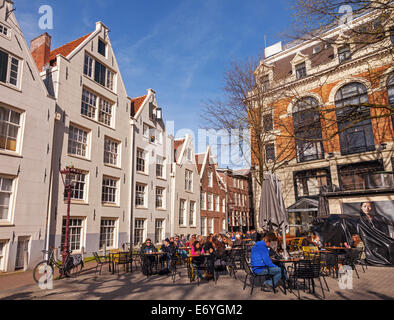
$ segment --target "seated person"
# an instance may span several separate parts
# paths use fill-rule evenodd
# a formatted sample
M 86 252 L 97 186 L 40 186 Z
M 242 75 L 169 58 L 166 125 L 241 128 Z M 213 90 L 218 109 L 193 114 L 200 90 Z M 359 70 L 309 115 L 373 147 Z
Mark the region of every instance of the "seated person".
M 204 278 L 203 277 L 199 268 L 204 262 L 204 257 L 199 255 L 203 254 L 201 255 L 205 254 L 204 250 L 201 245 L 199 241 L 195 241 L 192 246 L 191 249 L 192 263 L 193 267 L 197 270 L 197 274 L 200 279 Z
M 353 236 L 352 234 L 352 248 L 358 248 L 362 250 L 361 260 L 365 260 L 366 259 L 365 250 L 365 246 L 363 242 L 358 234 L 354 234 Z
M 235 240 L 233 242 L 233 247 L 242 246 L 242 243 L 241 234 L 237 233 L 235 236 Z
M 176 236 L 175 239 L 174 243 L 178 253 L 181 257 L 182 259 L 186 259 L 187 258 L 187 254 L 185 250 L 186 249 L 180 249 L 181 247 L 185 247 L 186 245 L 185 246 L 181 240 L 180 240 L 178 236 Z
M 150 253 L 157 252 L 157 250 L 153 244 L 152 245 L 151 239 L 147 238 L 145 242 L 141 247 L 140 252 L 143 257 L 143 269 L 145 272 L 145 274 L 152 274 L 152 267 L 156 260 L 156 257 L 152 255 L 153 256 L 148 256 L 144 254 Z
M 275 259 L 278 260 L 283 258 L 276 252 L 276 250 L 271 247 L 272 241 L 272 237 L 270 236 L 266 236 L 264 239 L 268 250 L 269 252 L 269 256 L 271 259 Z
M 314 232 L 311 238 L 313 245 L 319 248 L 323 247 L 323 244 L 321 240 L 319 235 L 315 233 Z
M 214 268 L 215 255 L 212 254 L 215 252 L 215 246 L 212 240 L 212 237 L 210 236 L 209 235 L 206 239 L 205 243 L 203 245 L 204 252 L 212 255 L 207 258 L 208 260 L 208 274 L 206 278 L 208 280 L 213 278 Z
M 187 247 L 187 240 L 186 242 L 185 236 L 186 235 L 182 234 L 179 241 L 181 247 Z
M 265 279 L 263 290 L 267 291 L 272 289 L 272 287 L 276 287 L 279 281 L 282 277 L 282 271 L 280 267 L 276 266 L 271 260 L 269 256 L 269 251 L 266 244 L 264 240 L 261 241 L 261 235 L 257 235 L 257 243 L 253 247 L 251 251 L 251 263 L 253 272 L 257 275 L 269 275 L 267 274 L 273 275 L 273 285 L 270 278 Z M 283 274 L 287 282 L 288 278 L 286 273 Z
M 187 247 L 192 247 L 193 243 L 196 241 L 196 235 L 192 235 L 188 241 L 187 243 Z
M 168 271 L 169 269 L 170 271 L 170 262 L 173 257 L 175 257 L 176 251 L 176 249 L 174 243 L 171 243 L 169 239 L 167 238 L 166 238 L 160 250 L 165 253 L 161 258 L 160 257 L 162 264 L 165 260 L 166 262 Z

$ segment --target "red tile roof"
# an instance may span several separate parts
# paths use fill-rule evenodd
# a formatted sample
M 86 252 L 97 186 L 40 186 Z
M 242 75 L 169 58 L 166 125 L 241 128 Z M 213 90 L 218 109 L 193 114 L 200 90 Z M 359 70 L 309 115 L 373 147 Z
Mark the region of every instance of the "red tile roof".
M 175 157 L 175 161 L 178 161 L 180 154 L 182 150 L 183 144 L 184 144 L 186 139 L 182 139 L 180 140 L 174 140 L 174 145 Z
M 50 52 L 49 59 L 51 63 L 52 67 L 56 65 L 56 61 L 52 61 L 55 60 L 57 55 L 60 54 L 65 57 L 66 57 L 76 48 L 87 38 L 92 34 L 92 32 L 80 38 L 70 42 Z
M 135 115 L 141 107 L 147 96 L 148 95 L 145 95 L 140 97 L 134 98 L 130 98 L 131 100 L 131 112 L 132 116 L 136 116 Z
M 201 172 L 203 164 L 206 154 L 204 153 L 200 154 L 196 154 L 195 157 L 196 164 L 198 171 L 199 174 L 201 174 Z
M 179 140 L 175 140 L 174 143 L 174 150 L 176 150 L 184 144 L 185 140 L 186 139 L 183 139 Z M 180 148 L 179 153 L 181 150 Z

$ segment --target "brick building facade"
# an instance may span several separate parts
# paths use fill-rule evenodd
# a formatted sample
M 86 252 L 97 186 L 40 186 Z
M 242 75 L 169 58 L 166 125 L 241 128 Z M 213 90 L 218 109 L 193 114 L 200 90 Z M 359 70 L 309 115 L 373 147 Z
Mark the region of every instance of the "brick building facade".
M 254 228 L 254 220 L 252 216 L 252 195 L 250 191 L 250 170 L 244 170 L 218 169 L 219 174 L 226 185 L 227 193 L 228 226 L 228 230 L 232 232 L 240 231 L 244 232 Z
M 328 190 L 327 195 L 331 214 L 359 214 L 361 202 L 370 201 L 374 202 L 375 212 L 394 220 L 393 143 L 393 117 L 387 107 L 394 102 L 393 33 L 376 45 L 359 46 L 351 44 L 341 28 L 337 26 L 317 39 L 290 44 L 282 50 L 263 60 L 257 73 L 259 77 L 268 77 L 270 83 L 267 92 L 267 104 L 273 106 L 272 114 L 273 124 L 271 141 L 274 161 L 286 163 L 284 167 L 276 172 L 282 182 L 283 194 L 288 212 L 291 232 L 295 232 L 295 227 L 307 227 L 316 215 L 318 208 L 318 199 L 321 187 L 326 186 Z M 354 20 L 354 27 L 365 28 L 375 23 L 372 15 L 365 15 Z M 346 114 L 349 108 L 354 105 L 359 106 L 358 113 L 364 120 L 353 124 Z M 254 179 L 255 204 L 258 209 L 260 188 Z M 302 128 L 309 119 L 315 119 L 314 127 L 302 132 Z M 278 90 L 292 93 L 279 98 Z M 322 39 L 336 39 L 332 46 Z M 252 159 L 253 164 L 257 167 L 257 159 Z
M 227 230 L 226 211 L 226 188 L 221 178 L 217 172 L 217 165 L 212 158 L 210 146 L 207 150 L 207 152 L 195 155 L 198 170 L 200 177 L 201 201 L 200 199 L 201 208 L 200 206 L 201 218 L 201 235 L 207 235 L 211 233 L 221 233 Z

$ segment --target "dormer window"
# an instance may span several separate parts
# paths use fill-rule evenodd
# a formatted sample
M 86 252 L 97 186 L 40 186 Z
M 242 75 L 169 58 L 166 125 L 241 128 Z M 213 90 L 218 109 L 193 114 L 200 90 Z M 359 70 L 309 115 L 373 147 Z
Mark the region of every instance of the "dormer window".
M 98 42 L 98 53 L 99 53 L 105 57 L 106 55 L 106 44 L 103 40 L 99 39 Z
M 269 75 L 266 75 L 262 77 L 261 82 L 262 87 L 262 91 L 264 91 L 264 92 L 269 90 L 270 81 L 269 79 Z
M 322 49 L 321 50 L 321 45 L 316 45 L 318 46 L 313 47 L 313 54 L 315 54 L 319 53 Z
M 349 44 L 344 46 L 338 49 L 339 64 L 343 62 L 351 59 L 351 53 Z
M 307 76 L 306 69 L 306 63 L 304 62 L 295 66 L 297 79 L 301 79 L 306 77 Z
M 0 24 L 0 34 L 5 36 L 8 37 L 9 31 L 8 27 L 4 26 L 6 25 Z

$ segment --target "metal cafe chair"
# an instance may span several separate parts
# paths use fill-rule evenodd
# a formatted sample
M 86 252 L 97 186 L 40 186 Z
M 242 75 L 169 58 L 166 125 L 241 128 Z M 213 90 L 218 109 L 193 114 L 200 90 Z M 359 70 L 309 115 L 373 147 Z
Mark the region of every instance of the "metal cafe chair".
M 272 282 L 273 292 L 276 293 L 276 290 L 274 286 L 274 276 L 269 273 L 266 275 L 258 275 L 253 272 L 251 267 L 247 262 L 245 258 L 241 258 L 241 265 L 243 270 L 245 271 L 246 275 L 245 277 L 243 290 L 245 290 L 247 284 L 247 280 L 249 277 L 251 284 L 251 290 L 250 295 L 252 295 L 255 284 L 256 279 L 260 279 L 261 283 L 261 287 L 264 284 L 263 280 L 269 278 Z M 269 271 L 269 266 L 268 269 Z

